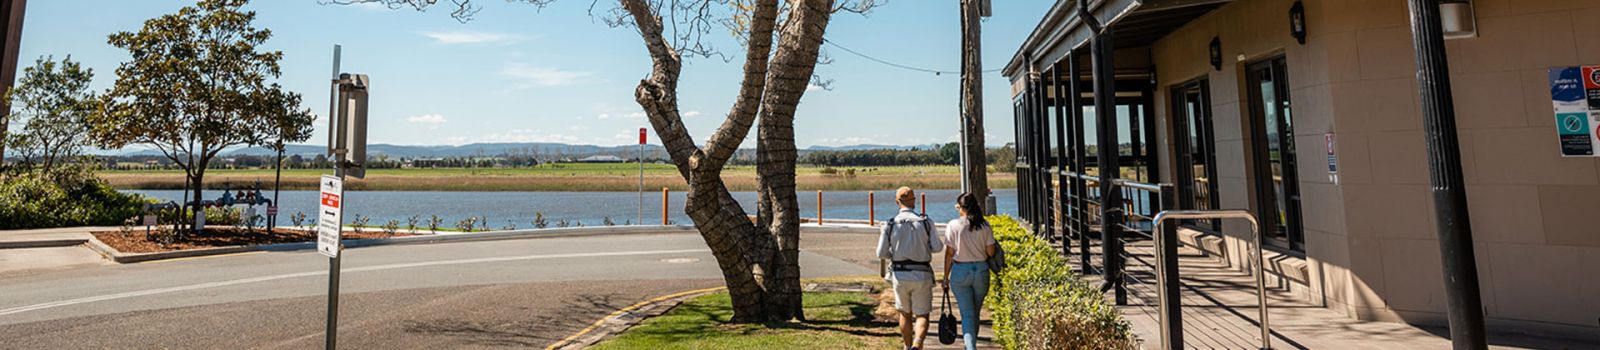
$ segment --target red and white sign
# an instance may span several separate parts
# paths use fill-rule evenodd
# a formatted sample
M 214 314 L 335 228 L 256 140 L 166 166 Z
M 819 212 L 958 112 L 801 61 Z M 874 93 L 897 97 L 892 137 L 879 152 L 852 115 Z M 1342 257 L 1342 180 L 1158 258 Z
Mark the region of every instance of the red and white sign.
M 319 215 L 317 229 L 318 227 L 317 249 L 320 253 L 330 258 L 338 258 L 342 226 L 342 178 L 325 174 L 321 179 L 321 195 Z
M 639 131 L 639 145 L 643 145 L 647 143 L 647 129 L 645 128 L 640 128 Z

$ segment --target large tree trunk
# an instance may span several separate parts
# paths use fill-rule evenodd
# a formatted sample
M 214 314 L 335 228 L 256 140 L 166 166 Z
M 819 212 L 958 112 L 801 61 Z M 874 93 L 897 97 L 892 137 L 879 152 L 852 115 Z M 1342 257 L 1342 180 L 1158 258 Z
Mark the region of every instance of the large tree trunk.
M 798 259 L 798 208 L 794 191 L 794 164 L 793 115 L 808 83 L 817 60 L 818 49 L 831 14 L 832 0 L 804 0 L 795 2 L 773 51 L 773 37 L 779 5 L 777 0 L 755 0 L 748 39 L 746 60 L 740 93 L 723 124 L 708 140 L 704 149 L 697 147 L 680 120 L 676 91 L 682 58 L 662 34 L 662 22 L 654 10 L 645 0 L 620 0 L 624 9 L 632 16 L 653 61 L 651 76 L 640 83 L 635 96 L 690 189 L 685 209 L 717 259 L 734 304 L 734 322 L 784 321 L 802 317 Z M 762 128 L 759 136 L 761 196 L 755 224 L 725 187 L 720 170 L 734 154 L 759 115 Z

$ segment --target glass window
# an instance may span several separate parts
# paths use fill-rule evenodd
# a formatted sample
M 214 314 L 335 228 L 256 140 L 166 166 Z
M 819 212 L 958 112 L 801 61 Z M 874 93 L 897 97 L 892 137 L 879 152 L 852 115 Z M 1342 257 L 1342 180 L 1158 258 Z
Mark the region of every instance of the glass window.
M 1276 243 L 1297 251 L 1303 251 L 1303 242 L 1293 126 L 1290 98 L 1287 87 L 1286 60 L 1281 57 L 1251 64 L 1248 71 L 1251 118 L 1251 128 L 1255 138 L 1253 154 L 1255 161 L 1254 177 L 1256 185 L 1258 213 L 1261 217 L 1263 233 L 1270 238 L 1269 243 Z

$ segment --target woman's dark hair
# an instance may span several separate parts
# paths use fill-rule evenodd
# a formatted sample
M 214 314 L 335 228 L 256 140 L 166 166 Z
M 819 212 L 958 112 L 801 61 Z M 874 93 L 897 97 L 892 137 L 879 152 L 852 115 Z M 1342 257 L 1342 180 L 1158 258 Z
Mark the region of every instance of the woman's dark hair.
M 968 221 L 968 227 L 972 229 L 980 229 L 988 226 L 987 220 L 983 216 L 985 212 L 978 197 L 970 192 L 964 192 L 957 197 L 957 205 L 967 213 L 965 217 Z

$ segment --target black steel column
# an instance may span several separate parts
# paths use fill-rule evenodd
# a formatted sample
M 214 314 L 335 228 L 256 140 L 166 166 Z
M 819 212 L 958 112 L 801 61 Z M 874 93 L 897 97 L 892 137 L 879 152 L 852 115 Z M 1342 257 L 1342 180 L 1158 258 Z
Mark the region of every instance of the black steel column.
M 1055 195 L 1058 199 L 1054 202 L 1061 214 L 1061 230 L 1060 235 L 1064 258 L 1070 250 L 1071 244 L 1068 232 L 1072 230 L 1069 225 L 1073 222 L 1071 218 L 1073 206 L 1069 205 L 1071 201 L 1071 196 L 1067 190 L 1070 186 L 1070 182 L 1066 175 L 1068 161 L 1067 152 L 1068 127 L 1067 126 L 1067 108 L 1073 104 L 1065 82 L 1061 79 L 1063 62 L 1057 61 L 1052 64 L 1052 85 L 1056 96 L 1055 101 L 1056 141 L 1055 166 L 1052 170 L 1057 183 Z
M 1451 339 L 1455 349 L 1486 349 L 1483 314 L 1467 199 L 1462 172 L 1448 64 L 1443 39 L 1438 0 L 1409 0 L 1414 47 L 1416 54 L 1418 84 L 1424 118 L 1424 125 L 1435 211 L 1435 219 L 1438 230 L 1446 292 Z
M 1115 92 L 1114 60 L 1111 28 L 1106 28 L 1092 39 L 1094 53 L 1092 59 L 1097 125 L 1097 135 L 1102 221 L 1101 225 L 1104 267 L 1105 286 L 1115 290 L 1115 301 L 1117 305 L 1127 305 L 1126 292 L 1123 286 L 1123 273 L 1121 235 L 1121 224 L 1124 219 L 1122 192 L 1113 185 L 1120 176 L 1118 129 L 1117 114 L 1115 108 Z
M 1050 149 L 1051 143 L 1051 130 L 1048 124 L 1054 113 L 1054 106 L 1058 104 L 1055 98 L 1050 96 L 1056 88 L 1054 84 L 1056 72 L 1053 65 L 1045 73 L 1049 77 L 1041 77 L 1041 107 L 1036 124 L 1039 141 L 1038 153 L 1042 165 L 1035 170 L 1039 177 L 1041 193 L 1039 197 L 1042 211 L 1041 227 L 1040 234 L 1047 240 L 1053 240 L 1056 207 L 1054 202 L 1052 177 L 1050 173 L 1057 161 L 1051 155 Z
M 1184 345 L 1181 296 L 1179 286 L 1179 264 L 1177 227 L 1180 222 L 1169 222 L 1158 232 L 1152 233 L 1159 235 L 1158 244 L 1159 253 L 1157 261 L 1160 321 L 1162 349 L 1182 349 Z M 1176 187 L 1170 183 L 1160 184 L 1160 202 L 1163 208 L 1175 208 L 1178 202 Z
M 4 42 L 0 49 L 0 93 L 6 92 L 13 86 L 17 71 L 16 67 L 19 60 L 20 44 L 26 4 L 26 0 L 0 0 L 0 29 L 0 41 Z M 10 105 L 4 101 L 0 99 L 0 140 L 4 140 L 8 130 Z M 5 155 L 6 148 L 4 142 L 0 142 L 0 166 L 5 163 Z
M 1068 55 L 1069 74 L 1071 82 L 1069 89 L 1071 111 L 1070 112 L 1073 139 L 1072 143 L 1073 171 L 1081 175 L 1085 173 L 1087 164 L 1085 123 L 1083 119 L 1082 86 L 1082 76 L 1081 61 L 1077 50 L 1071 50 Z M 1080 271 L 1086 274 L 1093 273 L 1090 255 L 1089 223 L 1086 181 L 1080 176 L 1073 178 L 1074 204 L 1074 216 L 1077 220 L 1076 228 L 1079 245 Z

